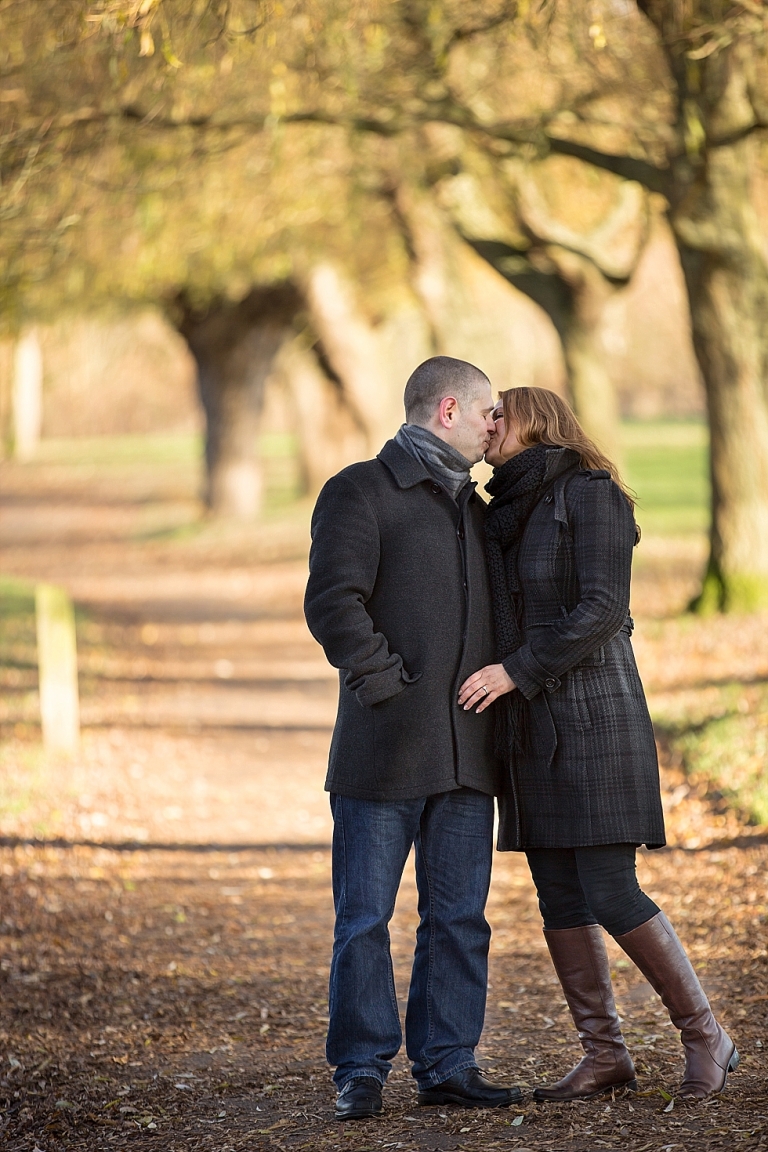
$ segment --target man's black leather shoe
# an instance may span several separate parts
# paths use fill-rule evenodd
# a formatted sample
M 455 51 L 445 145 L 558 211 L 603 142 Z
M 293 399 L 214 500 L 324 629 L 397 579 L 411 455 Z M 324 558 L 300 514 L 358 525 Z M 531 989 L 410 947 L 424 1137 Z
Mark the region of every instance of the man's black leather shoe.
M 382 1110 L 382 1084 L 374 1078 L 366 1076 L 352 1079 L 346 1083 L 338 1095 L 335 1108 L 335 1116 L 337 1120 L 363 1119 L 379 1115 Z
M 467 1068 L 434 1087 L 420 1091 L 418 1095 L 418 1105 L 444 1105 L 451 1104 L 467 1107 L 489 1108 L 494 1107 L 505 1107 L 521 1101 L 522 1093 L 518 1087 L 506 1088 L 496 1087 L 486 1080 L 477 1068 Z

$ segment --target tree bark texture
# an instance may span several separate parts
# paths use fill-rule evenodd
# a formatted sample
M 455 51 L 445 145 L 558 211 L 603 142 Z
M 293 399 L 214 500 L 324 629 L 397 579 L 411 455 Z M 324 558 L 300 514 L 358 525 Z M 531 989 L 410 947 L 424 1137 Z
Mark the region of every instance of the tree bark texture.
M 592 261 L 576 252 L 548 245 L 546 253 L 570 291 L 569 305 L 561 319 L 561 336 L 574 408 L 585 431 L 617 464 L 621 465 L 620 417 L 618 396 L 608 369 L 604 336 L 606 311 L 619 287 L 607 280 Z
M 251 521 L 260 514 L 263 498 L 263 475 L 259 457 L 258 440 L 265 385 L 283 345 L 294 337 L 293 319 L 301 307 L 301 300 L 293 289 L 287 286 L 254 291 L 238 303 L 221 301 L 200 312 L 181 301 L 182 318 L 178 328 L 187 341 L 197 364 L 199 392 L 206 419 L 205 461 L 206 465 L 205 502 L 213 515 Z
M 368 450 L 368 433 L 347 402 L 341 381 L 325 368 L 315 348 L 307 347 L 300 336 L 282 345 L 276 361 L 277 371 L 281 374 L 293 402 L 295 427 L 299 438 L 299 449 L 306 491 L 314 496 L 329 478 L 349 464 L 365 458 Z
M 501 172 L 482 172 L 482 179 L 466 172 L 442 190 L 459 230 L 475 249 L 518 289 L 544 308 L 560 336 L 574 408 L 587 434 L 596 440 L 604 451 L 620 464 L 621 452 L 618 397 L 609 372 L 604 338 L 607 310 L 632 276 L 648 237 L 650 219 L 647 193 L 638 183 L 604 175 L 604 210 L 597 222 L 574 211 L 584 181 L 589 184 L 589 166 L 571 160 L 567 173 L 569 195 L 559 207 L 553 207 L 542 192 L 553 179 L 546 164 L 507 163 Z M 484 199 L 490 180 L 497 183 L 495 200 Z M 507 198 L 506 219 L 499 216 L 498 203 Z
M 668 0 L 638 0 L 638 4 L 658 30 L 675 83 L 677 108 L 673 152 L 666 175 L 671 224 L 678 244 L 690 300 L 694 346 L 706 387 L 711 440 L 712 515 L 710 556 L 701 593 L 691 604 L 697 611 L 748 611 L 768 606 L 768 267 L 768 224 L 765 207 L 768 182 L 768 13 L 762 4 L 723 5 L 717 0 L 690 0 L 685 5 Z
M 413 282 L 433 332 L 435 352 L 471 361 L 489 376 L 494 391 L 525 385 L 545 387 L 565 393 L 565 366 L 557 333 L 540 308 L 514 286 L 463 239 L 447 216 L 427 195 L 402 186 L 397 197 L 398 209 L 408 238 L 413 264 Z
M 395 294 L 385 314 L 374 318 L 366 307 L 361 285 L 354 283 L 336 263 L 324 262 L 311 267 L 304 278 L 304 287 L 312 326 L 319 338 L 333 374 L 340 381 L 344 397 L 357 424 L 366 434 L 366 453 L 376 454 L 386 439 L 394 434 L 404 418 L 402 399 L 405 384 L 414 367 L 434 352 L 429 326 L 418 302 L 407 283 Z
M 710 150 L 706 163 L 706 178 L 673 220 L 691 303 L 694 345 L 706 386 L 711 438 L 712 521 L 710 557 L 702 591 L 692 605 L 700 611 L 749 611 L 768 606 L 768 261 L 766 248 L 752 200 L 751 187 L 756 168 L 758 140 L 753 135 L 731 145 Z

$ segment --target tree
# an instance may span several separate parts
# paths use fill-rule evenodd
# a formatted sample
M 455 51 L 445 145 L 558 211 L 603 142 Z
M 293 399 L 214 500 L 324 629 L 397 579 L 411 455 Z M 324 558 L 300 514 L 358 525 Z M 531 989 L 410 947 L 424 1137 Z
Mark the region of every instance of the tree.
M 264 382 L 271 373 L 281 373 L 295 392 L 300 381 L 330 406 L 312 428 L 302 425 L 306 478 L 317 486 L 326 468 L 375 449 L 401 420 L 402 383 L 415 362 L 437 350 L 467 353 L 473 316 L 483 312 L 488 292 L 496 294 L 494 325 L 482 327 L 486 336 L 502 335 L 517 294 L 490 272 L 450 326 L 432 324 L 394 200 L 389 137 L 369 122 L 354 91 L 356 72 L 376 72 L 387 33 L 357 6 L 297 4 L 282 18 L 247 0 L 231 4 L 165 0 L 139 4 L 60 1 L 44 8 L 23 2 L 5 9 L 8 71 L 25 81 L 2 106 L 9 110 L 4 152 L 6 228 L 0 256 L 9 317 L 15 305 L 37 314 L 67 302 L 79 308 L 108 297 L 163 302 L 195 353 L 207 426 L 208 503 L 215 511 L 248 516 L 258 505 L 260 480 L 255 441 Z M 349 13 L 358 21 L 361 40 L 349 36 Z M 345 451 L 334 450 L 330 438 L 340 432 Z
M 562 342 L 572 399 L 584 428 L 617 460 L 620 456 L 618 399 L 608 369 L 604 339 L 607 315 L 615 299 L 632 277 L 649 234 L 650 200 L 639 184 L 598 173 L 581 162 L 560 156 L 529 163 L 507 161 L 502 170 L 465 146 L 456 158 L 457 173 L 441 178 L 435 188 L 460 234 L 500 274 L 538 303 L 549 315 Z
M 370 177 L 370 160 L 350 147 L 347 130 L 303 117 L 301 126 L 281 123 L 285 44 L 293 44 L 294 23 L 285 31 L 279 18 L 265 34 L 262 5 L 243 3 L 22 3 L 0 7 L 5 46 L 4 97 L 6 139 L 2 148 L 4 224 L 0 260 L 6 326 L 22 315 L 93 306 L 105 299 L 158 302 L 165 306 L 195 355 L 206 422 L 207 501 L 214 512 L 250 516 L 258 508 L 261 483 L 256 440 L 265 379 L 273 372 L 283 374 L 292 389 L 312 383 L 325 405 L 302 444 L 307 479 L 315 486 L 324 479 L 322 460 L 338 467 L 366 452 L 397 424 L 389 392 L 401 343 L 393 330 L 387 342 L 370 318 L 405 294 L 400 283 L 407 262 L 386 201 L 363 186 Z M 373 333 L 380 386 L 360 395 L 361 377 L 342 356 L 344 315 L 331 333 L 323 309 L 312 306 L 312 286 L 328 262 L 346 265 L 349 283 L 367 285 L 365 305 L 354 301 L 359 327 Z M 312 325 L 312 312 L 330 345 L 327 355 Z M 416 341 L 418 353 L 429 354 L 429 338 Z M 282 30 L 286 43 L 273 43 Z
M 665 200 L 688 288 L 695 348 L 706 386 L 711 434 L 712 520 L 710 557 L 701 594 L 692 605 L 699 610 L 750 610 L 768 605 L 768 335 L 764 321 L 768 296 L 768 152 L 768 14 L 764 4 L 715 0 L 640 0 L 637 9 L 631 4 L 569 6 L 563 19 L 581 46 L 583 87 L 569 106 L 552 102 L 546 114 L 525 123 L 513 97 L 520 80 L 517 51 L 500 24 L 460 49 L 487 61 L 486 75 L 511 77 L 507 86 L 483 82 L 482 72 L 457 61 L 458 93 L 489 156 L 500 141 L 524 153 L 527 144 L 538 156 L 566 156 L 623 180 L 634 181 Z M 547 57 L 560 48 L 556 33 L 544 47 Z M 634 102 L 631 117 L 619 106 L 627 97 Z M 622 93 L 618 73 L 623 60 L 627 74 Z M 590 87 L 585 78 L 590 74 L 603 80 Z M 648 23 L 638 25 L 638 8 Z
M 690 295 L 695 347 L 707 389 L 711 433 L 712 521 L 710 558 L 702 592 L 694 604 L 700 611 L 768 607 L 768 239 L 765 196 L 768 189 L 768 10 L 751 0 L 729 5 L 715 0 L 690 0 L 685 4 L 642 0 L 640 5 L 659 31 L 676 85 L 674 143 L 662 181 Z
M 182 297 L 177 301 L 179 331 L 184 335 L 197 362 L 200 395 L 206 417 L 206 504 L 228 518 L 251 519 L 258 515 L 262 504 L 262 479 L 258 456 L 258 438 L 266 381 L 282 347 L 293 336 L 292 321 L 300 305 L 294 290 L 287 285 L 269 289 L 255 290 L 236 303 L 218 300 L 199 311 Z
M 455 0 L 292 0 L 272 5 L 255 0 L 17 0 L 0 7 L 4 125 L 0 279 L 7 314 L 20 299 L 29 308 L 63 286 L 72 300 L 100 294 L 161 299 L 186 291 L 197 311 L 239 305 L 252 291 L 290 284 L 305 306 L 292 320 L 296 332 L 313 332 L 309 343 L 328 398 L 342 398 L 350 422 L 369 438 L 371 411 L 387 412 L 386 400 L 370 402 L 361 370 L 361 348 L 387 359 L 406 315 L 416 348 L 439 347 L 465 290 L 454 279 L 471 267 L 455 235 L 448 243 L 445 221 L 500 274 L 543 304 L 559 328 L 578 406 L 588 424 L 611 409 L 599 358 L 600 315 L 631 275 L 643 242 L 650 198 L 664 196 L 687 280 L 696 348 L 707 388 L 712 436 L 713 518 L 711 558 L 699 608 L 749 608 L 768 602 L 768 401 L 766 394 L 764 182 L 768 92 L 765 9 L 753 0 L 612 0 L 459 3 Z M 441 295 L 423 291 L 430 230 L 446 239 L 441 267 L 453 285 Z M 391 392 L 399 366 L 396 355 L 376 378 Z M 327 297 L 310 286 L 335 278 L 340 291 Z

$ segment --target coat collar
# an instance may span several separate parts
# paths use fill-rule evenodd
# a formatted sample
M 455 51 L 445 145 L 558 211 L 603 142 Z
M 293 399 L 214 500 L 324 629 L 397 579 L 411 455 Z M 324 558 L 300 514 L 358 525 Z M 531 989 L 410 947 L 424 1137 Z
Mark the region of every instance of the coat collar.
M 409 489 L 425 481 L 435 482 L 434 478 L 423 463 L 400 446 L 394 439 L 390 439 L 383 446 L 377 457 L 390 471 L 398 485 L 402 489 Z M 460 499 L 464 493 L 473 494 L 477 486 L 475 481 L 471 480 L 460 492 Z M 465 494 L 464 499 L 469 498 Z
M 386 465 L 400 488 L 405 489 L 413 487 L 423 481 L 432 479 L 424 464 L 396 443 L 394 439 L 390 439 L 385 443 L 377 457 Z
M 547 449 L 544 483 L 548 484 L 564 472 L 579 463 L 579 455 L 575 450 L 564 447 L 555 447 Z

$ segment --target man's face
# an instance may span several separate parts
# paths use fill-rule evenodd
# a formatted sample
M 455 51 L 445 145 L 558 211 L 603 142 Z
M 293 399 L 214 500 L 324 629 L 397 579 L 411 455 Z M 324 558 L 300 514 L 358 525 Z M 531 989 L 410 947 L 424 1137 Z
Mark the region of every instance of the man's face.
M 491 417 L 494 407 L 494 402 L 489 382 L 480 379 L 471 400 L 460 405 L 456 405 L 443 415 L 441 436 L 468 460 L 471 464 L 475 464 L 483 458 L 495 429 L 494 422 Z M 446 417 L 450 418 L 446 427 Z

